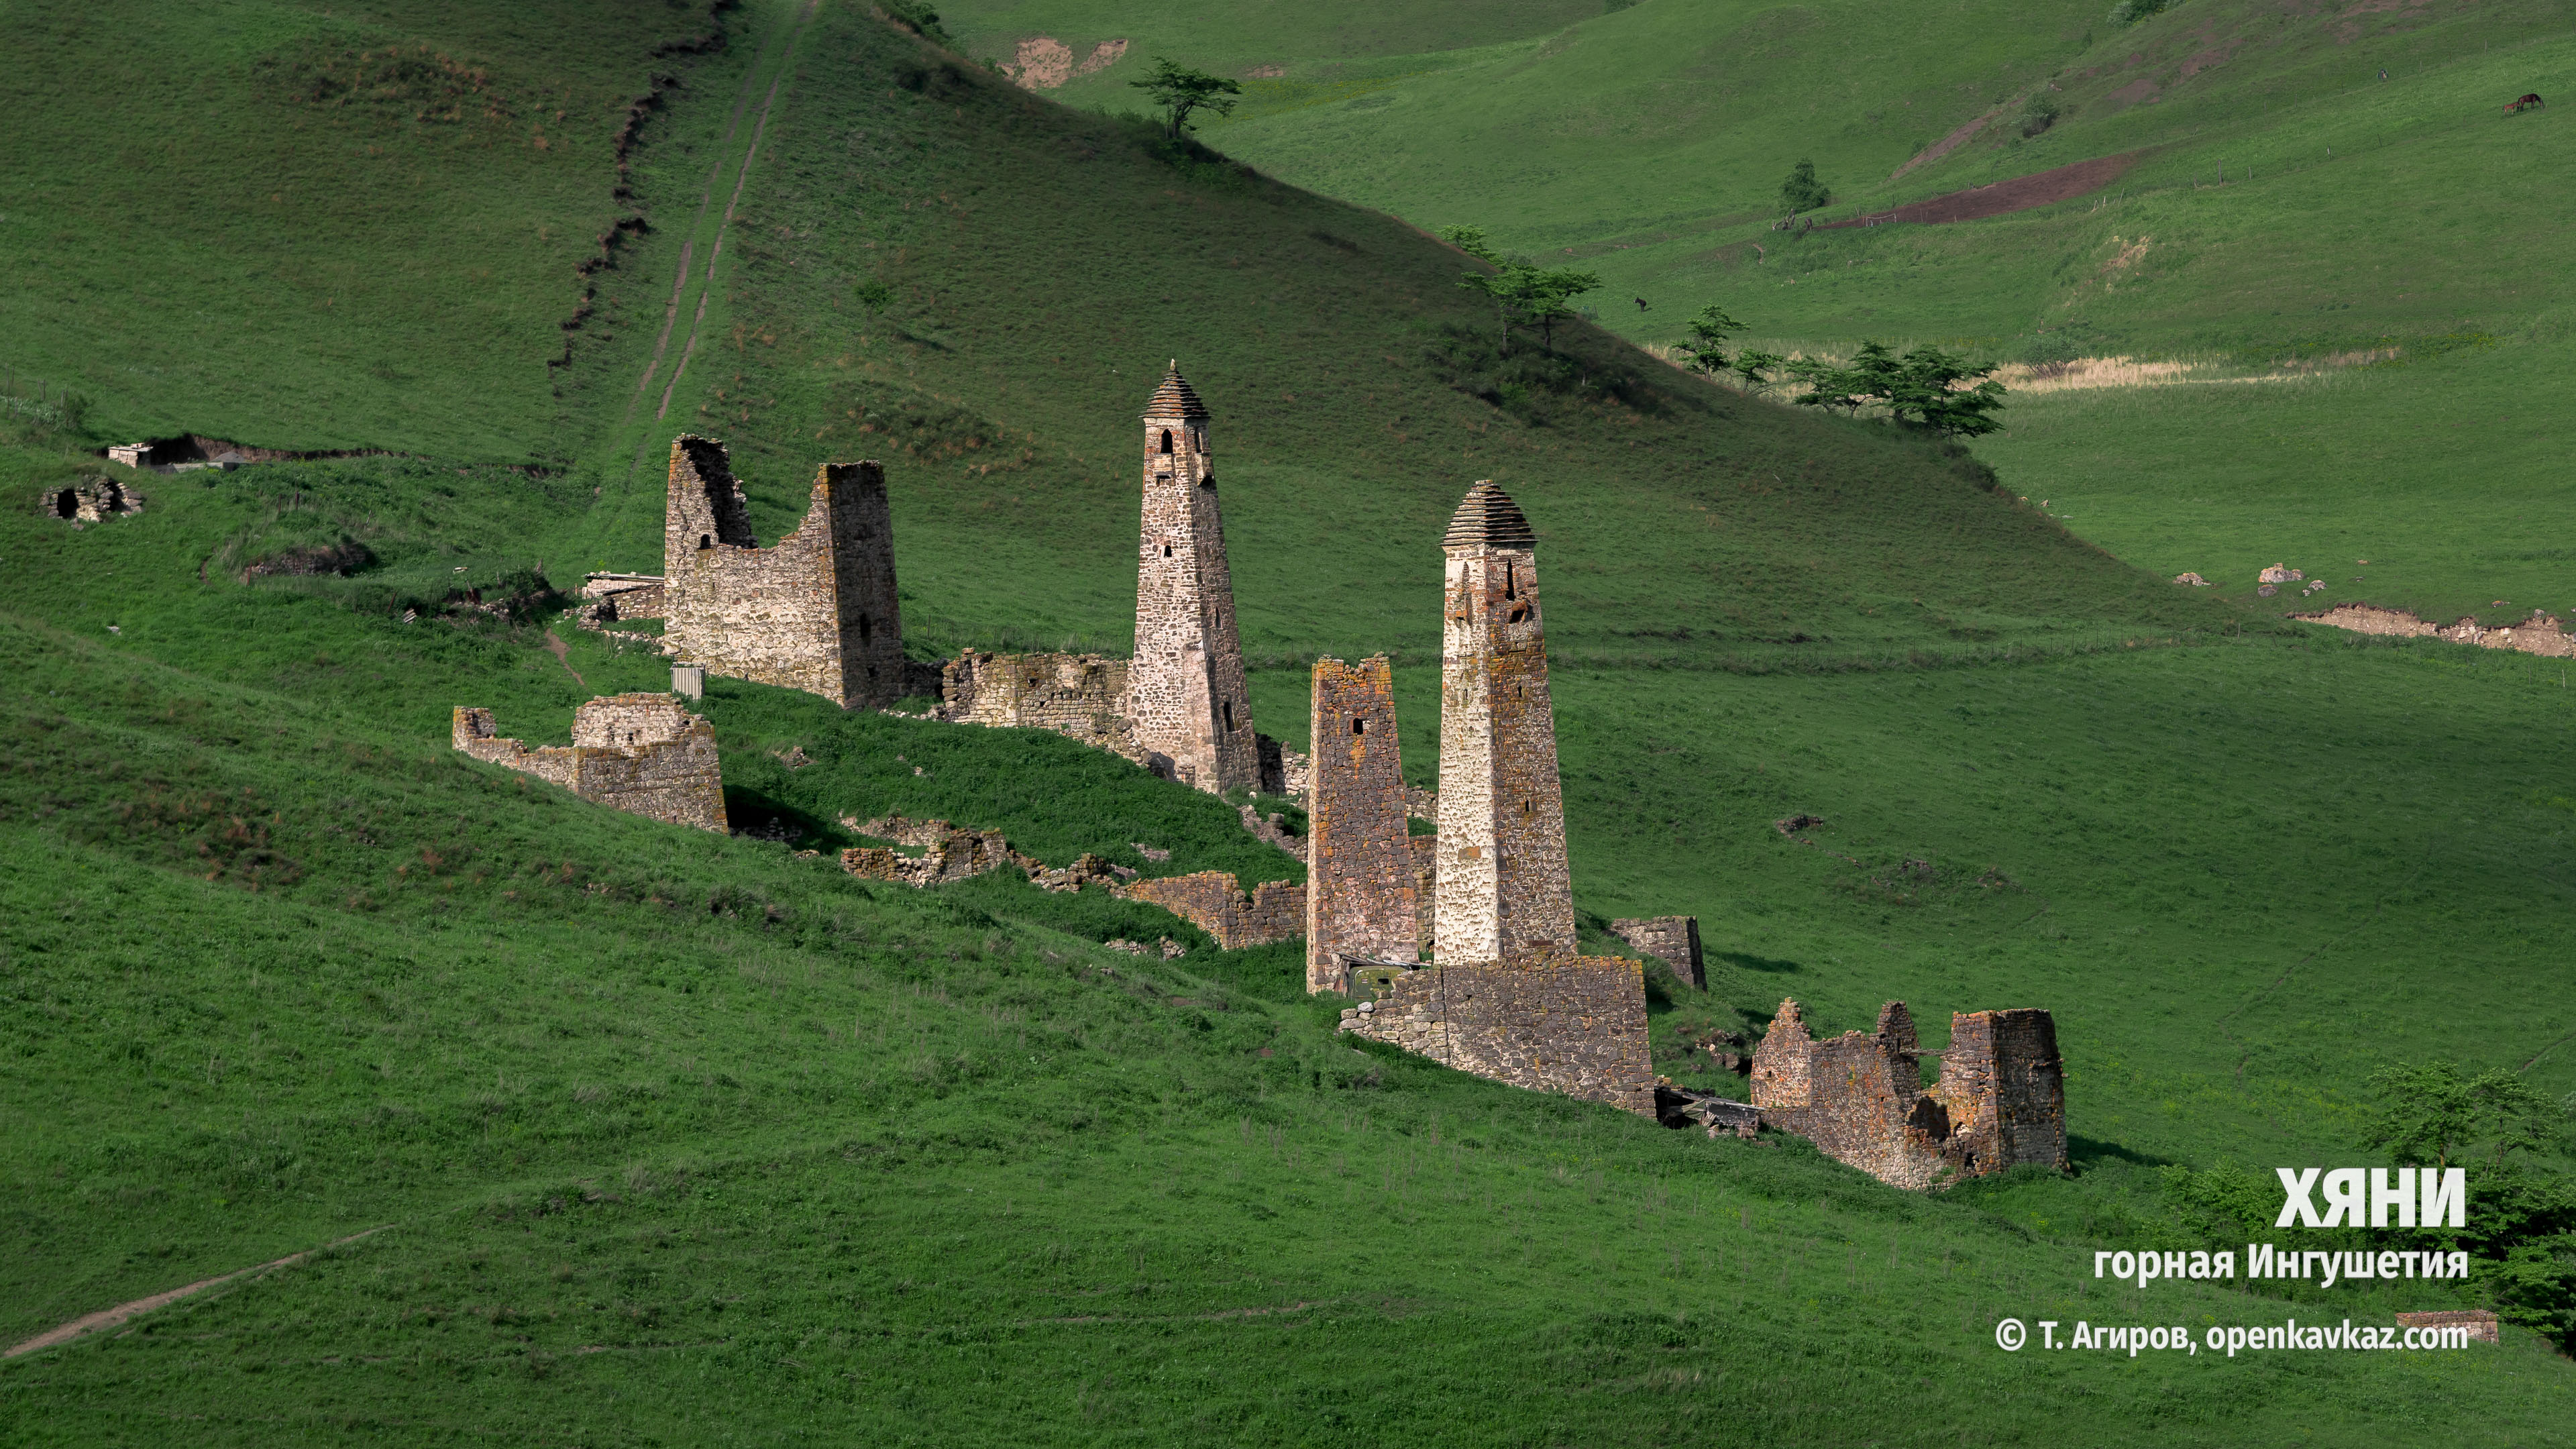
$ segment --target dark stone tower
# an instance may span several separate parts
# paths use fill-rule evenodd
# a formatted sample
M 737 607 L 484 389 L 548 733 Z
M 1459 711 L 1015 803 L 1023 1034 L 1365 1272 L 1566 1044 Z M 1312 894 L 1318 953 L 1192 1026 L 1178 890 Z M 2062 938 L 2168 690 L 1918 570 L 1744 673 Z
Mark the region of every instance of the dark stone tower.
M 1307 985 L 1310 992 L 1341 991 L 1346 958 L 1407 963 L 1417 956 L 1418 923 L 1415 876 L 1388 658 L 1381 655 L 1351 665 L 1332 658 L 1318 659 L 1312 674 L 1312 759 L 1308 790 Z

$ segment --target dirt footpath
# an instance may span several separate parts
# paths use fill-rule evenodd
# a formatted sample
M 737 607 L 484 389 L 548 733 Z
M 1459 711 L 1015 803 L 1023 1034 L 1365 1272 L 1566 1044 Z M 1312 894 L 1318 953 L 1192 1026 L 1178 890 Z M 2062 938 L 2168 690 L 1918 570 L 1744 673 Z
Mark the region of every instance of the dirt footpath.
M 2142 149 L 2086 161 L 1903 205 L 1892 210 L 1824 224 L 1816 229 L 1833 229 L 1901 223 L 1934 224 L 1973 220 L 2025 210 L 2089 194 L 2115 181 L 2147 153 Z

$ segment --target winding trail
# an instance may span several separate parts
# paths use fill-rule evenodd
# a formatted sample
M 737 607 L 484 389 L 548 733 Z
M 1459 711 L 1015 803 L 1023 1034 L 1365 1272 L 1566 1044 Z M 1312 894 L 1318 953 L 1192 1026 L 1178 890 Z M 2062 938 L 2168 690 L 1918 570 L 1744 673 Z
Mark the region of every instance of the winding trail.
M 263 1274 L 302 1263 L 321 1248 L 293 1254 L 277 1260 L 200 1281 L 83 1316 L 0 1352 L 0 1358 L 12 1358 L 61 1344 L 102 1329 L 114 1327 L 140 1315 L 236 1279 Z M 386 1230 L 393 1225 L 387 1223 L 328 1243 L 325 1248 L 341 1246 Z

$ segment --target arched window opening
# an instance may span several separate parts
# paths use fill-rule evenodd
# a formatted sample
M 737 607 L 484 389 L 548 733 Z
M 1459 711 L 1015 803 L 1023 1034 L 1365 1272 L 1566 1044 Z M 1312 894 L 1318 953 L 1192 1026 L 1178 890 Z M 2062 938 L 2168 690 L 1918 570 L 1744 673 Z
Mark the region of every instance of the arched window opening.
M 55 501 L 55 509 L 60 519 L 71 519 L 76 517 L 78 512 L 78 500 L 76 492 L 70 489 L 65 489 L 60 492 Z
M 702 534 L 698 548 L 703 551 L 712 548 L 712 540 L 710 535 Z
M 1236 728 L 1235 717 L 1230 701 L 1225 701 L 1221 707 L 1224 729 L 1230 732 Z
M 1162 545 L 1161 552 L 1163 557 L 1168 558 L 1173 557 L 1173 548 L 1171 544 L 1167 542 Z
M 1354 717 L 1351 722 L 1351 733 L 1356 736 L 1364 735 L 1366 720 L 1362 717 Z
M 1505 600 L 1511 600 L 1516 598 L 1516 571 L 1514 563 L 1507 561 L 1504 595 Z
M 1172 455 L 1174 451 L 1174 439 L 1171 431 L 1166 429 L 1161 431 L 1159 451 L 1162 455 Z

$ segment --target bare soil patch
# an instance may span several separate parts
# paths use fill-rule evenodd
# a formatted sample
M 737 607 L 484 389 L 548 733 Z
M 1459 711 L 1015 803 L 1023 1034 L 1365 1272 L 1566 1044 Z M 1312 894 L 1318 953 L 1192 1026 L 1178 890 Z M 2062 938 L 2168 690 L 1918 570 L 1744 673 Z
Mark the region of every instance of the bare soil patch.
M 1904 205 L 1892 210 L 1825 224 L 1817 229 L 1849 228 L 1897 223 L 1938 224 L 1974 220 L 2030 209 L 2089 194 L 2114 181 L 2147 153 L 2143 149 L 2085 161 Z

